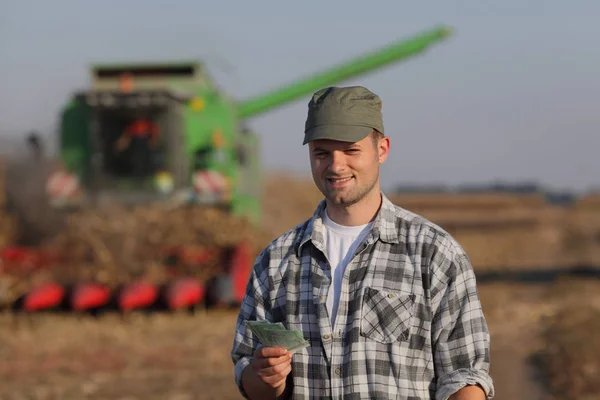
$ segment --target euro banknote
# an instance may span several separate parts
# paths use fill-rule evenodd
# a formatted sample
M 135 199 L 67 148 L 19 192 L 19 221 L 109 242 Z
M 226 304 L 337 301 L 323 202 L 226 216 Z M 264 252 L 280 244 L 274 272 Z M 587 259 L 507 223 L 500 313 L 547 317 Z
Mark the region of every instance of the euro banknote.
M 289 352 L 294 353 L 310 345 L 309 341 L 304 339 L 302 332 L 298 330 L 287 330 L 282 323 L 272 323 L 268 321 L 248 321 L 247 324 L 249 328 L 259 340 L 264 347 L 281 347 L 286 348 Z

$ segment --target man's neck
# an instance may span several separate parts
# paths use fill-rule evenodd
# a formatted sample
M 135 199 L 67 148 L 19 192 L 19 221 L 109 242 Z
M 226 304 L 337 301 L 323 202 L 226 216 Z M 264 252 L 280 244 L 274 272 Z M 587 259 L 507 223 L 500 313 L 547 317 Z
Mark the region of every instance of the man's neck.
M 382 201 L 382 199 L 380 191 L 374 191 L 359 202 L 350 206 L 343 206 L 332 204 L 327 200 L 327 213 L 330 219 L 336 223 L 343 226 L 357 226 L 367 224 L 373 220 L 380 208 Z

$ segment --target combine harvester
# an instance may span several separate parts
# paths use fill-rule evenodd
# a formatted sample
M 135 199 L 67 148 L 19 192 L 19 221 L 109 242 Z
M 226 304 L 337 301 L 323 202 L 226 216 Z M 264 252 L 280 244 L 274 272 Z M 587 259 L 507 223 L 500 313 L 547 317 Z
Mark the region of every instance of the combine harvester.
M 47 197 L 50 207 L 71 213 L 100 209 L 107 204 L 116 203 L 132 209 L 157 204 L 168 207 L 162 218 L 169 219 L 171 213 L 183 208 L 217 208 L 236 218 L 241 218 L 256 226 L 261 220 L 261 172 L 258 135 L 246 127 L 245 120 L 307 96 L 318 90 L 417 55 L 449 35 L 449 28 L 438 27 L 387 46 L 263 95 L 241 102 L 232 100 L 212 83 L 200 63 L 113 65 L 92 66 L 91 71 L 92 89 L 74 94 L 62 112 L 59 139 L 59 168 L 48 173 L 46 184 Z M 175 274 L 161 286 L 139 277 L 113 288 L 96 279 L 65 283 L 53 278 L 42 281 L 21 296 L 16 307 L 28 311 L 62 308 L 82 311 L 112 307 L 124 311 L 153 307 L 160 303 L 168 309 L 188 308 L 203 303 L 210 305 L 237 304 L 242 300 L 255 254 L 247 240 L 224 247 L 196 252 L 186 245 L 166 247 L 163 262 L 194 258 L 196 271 L 203 268 L 203 263 L 219 258 L 221 267 L 201 280 L 190 273 Z M 50 255 L 37 248 L 9 248 L 0 253 L 6 272 L 30 268 L 23 276 L 29 276 L 35 271 L 56 269 L 69 258 L 69 254 Z M 123 133 L 130 127 L 156 130 L 158 140 L 143 158 L 138 149 L 129 147 Z

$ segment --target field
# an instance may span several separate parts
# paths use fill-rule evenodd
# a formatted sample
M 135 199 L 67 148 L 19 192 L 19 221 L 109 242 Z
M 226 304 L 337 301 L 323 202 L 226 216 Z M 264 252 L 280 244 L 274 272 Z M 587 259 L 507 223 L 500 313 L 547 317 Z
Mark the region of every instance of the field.
M 97 318 L 68 315 L 36 315 L 34 319 L 17 318 L 7 314 L 0 317 L 0 399 L 240 399 L 233 382 L 231 362 L 229 356 L 236 315 L 235 309 L 188 314 L 135 314 L 125 321 L 111 313 Z M 595 385 L 590 384 L 600 373 L 600 281 L 564 277 L 550 283 L 534 277 L 527 282 L 504 282 L 493 278 L 479 284 L 479 290 L 492 335 L 492 376 L 496 383 L 497 399 L 599 399 L 600 393 Z M 491 194 L 486 196 L 442 195 L 390 195 L 394 202 L 428 217 L 450 231 L 464 245 L 479 276 L 494 272 L 565 270 L 584 265 L 600 266 L 600 201 L 589 198 L 570 210 L 548 206 L 537 196 L 520 197 Z M 320 196 L 310 181 L 280 175 L 266 181 L 264 228 L 268 236 L 274 237 L 310 216 Z
M 216 311 L 194 315 L 133 315 L 130 321 L 123 321 L 114 315 L 77 319 L 72 316 L 41 316 L 30 321 L 18 319 L 18 326 L 9 315 L 0 318 L 0 359 L 1 399 L 240 399 L 233 384 L 229 354 L 236 315 L 234 311 Z M 556 285 L 491 284 L 481 286 L 480 292 L 492 335 L 492 374 L 497 386 L 497 399 L 546 399 L 550 388 L 566 393 L 575 392 L 572 397 L 554 397 L 558 399 L 584 399 L 584 389 L 598 397 L 597 387 L 584 387 L 596 378 L 600 353 L 600 328 L 597 318 L 578 307 L 581 296 L 596 310 L 600 309 L 600 295 L 597 283 L 573 281 Z M 551 331 L 556 337 L 544 338 L 544 330 L 555 326 L 562 327 Z M 536 359 L 548 364 L 547 372 L 536 368 Z M 565 351 L 579 358 L 569 362 Z M 595 337 L 595 343 L 582 342 Z
M 130 321 L 124 322 L 114 315 L 78 320 L 70 316 L 42 316 L 30 325 L 14 328 L 12 319 L 5 316 L 2 320 L 2 332 L 0 336 L 2 343 L 0 371 L 0 398 L 5 399 L 178 399 L 239 399 L 231 380 L 231 364 L 227 354 L 236 317 L 230 312 L 215 312 L 208 315 L 133 315 Z

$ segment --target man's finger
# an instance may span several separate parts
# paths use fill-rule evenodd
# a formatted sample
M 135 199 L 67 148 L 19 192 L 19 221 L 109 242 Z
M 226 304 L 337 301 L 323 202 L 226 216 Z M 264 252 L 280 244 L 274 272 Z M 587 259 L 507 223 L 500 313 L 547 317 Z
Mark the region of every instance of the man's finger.
M 283 348 L 275 347 L 262 347 L 256 350 L 256 351 L 260 357 L 266 358 L 273 357 L 280 357 L 287 354 L 287 349 Z
M 283 379 L 279 381 L 272 385 L 273 388 L 274 386 L 274 388 L 282 386 L 286 381 L 287 379 L 287 374 Z
M 253 363 L 257 369 L 263 369 L 271 367 L 282 364 L 289 363 L 291 360 L 291 354 L 289 354 L 284 356 L 275 358 L 276 357 L 266 358 L 258 358 L 254 359 Z
M 282 363 L 272 366 L 266 366 L 259 369 L 258 369 L 257 373 L 260 375 L 265 376 L 274 376 L 282 373 L 286 370 L 291 366 L 291 362 L 289 360 L 286 362 Z
M 265 376 L 260 374 L 258 375 L 261 380 L 265 383 L 274 388 L 279 386 L 284 383 L 292 368 L 290 363 L 282 372 L 277 374 Z

